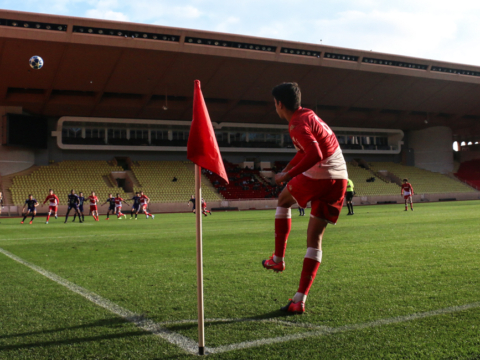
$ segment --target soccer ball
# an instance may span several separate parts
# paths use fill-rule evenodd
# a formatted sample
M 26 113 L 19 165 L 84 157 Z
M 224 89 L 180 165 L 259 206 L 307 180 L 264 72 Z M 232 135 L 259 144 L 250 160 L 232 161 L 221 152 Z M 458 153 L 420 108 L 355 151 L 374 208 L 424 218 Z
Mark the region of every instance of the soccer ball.
M 36 69 L 40 69 L 42 68 L 44 63 L 43 59 L 39 56 L 35 55 L 36 56 L 32 56 L 29 60 L 29 64 L 31 68 Z

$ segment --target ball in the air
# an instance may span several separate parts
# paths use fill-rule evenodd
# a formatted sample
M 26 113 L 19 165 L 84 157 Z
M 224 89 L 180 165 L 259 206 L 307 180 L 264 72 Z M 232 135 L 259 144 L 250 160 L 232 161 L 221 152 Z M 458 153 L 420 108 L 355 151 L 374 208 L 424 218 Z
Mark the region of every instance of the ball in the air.
M 42 68 L 44 63 L 43 59 L 39 56 L 35 55 L 36 56 L 32 56 L 29 60 L 29 63 L 30 67 L 37 70 Z

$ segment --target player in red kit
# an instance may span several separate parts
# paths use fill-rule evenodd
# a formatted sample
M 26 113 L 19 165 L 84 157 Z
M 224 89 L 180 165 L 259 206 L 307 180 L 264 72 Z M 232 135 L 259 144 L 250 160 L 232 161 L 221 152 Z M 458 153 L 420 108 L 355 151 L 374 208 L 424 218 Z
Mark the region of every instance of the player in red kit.
M 156 217 L 152 214 L 148 212 L 147 208 L 150 201 L 149 197 L 145 195 L 143 191 L 140 193 L 140 197 L 141 211 L 145 214 L 147 219 L 151 216 L 153 220 Z
M 207 210 L 207 206 L 206 202 L 203 198 L 201 199 L 202 213 L 205 215 L 203 216 L 207 216 L 207 212 L 208 213 L 211 215 L 212 215 L 211 211 Z
M 408 179 L 403 179 L 403 183 L 401 187 L 401 195 L 403 195 L 405 202 L 405 211 L 408 211 L 407 201 L 409 200 L 411 209 L 412 212 L 413 210 L 413 194 L 414 194 L 412 185 L 408 182 Z
M 95 221 L 99 221 L 98 214 L 98 198 L 95 194 L 95 192 L 92 192 L 90 196 L 88 198 L 90 205 L 90 212 L 93 217 L 94 217 Z
M 288 183 L 279 196 L 277 206 L 275 218 L 275 251 L 271 258 L 261 262 L 265 268 L 280 272 L 286 268 L 284 260 L 287 241 L 291 227 L 291 206 L 296 203 L 304 209 L 311 200 L 311 213 L 307 233 L 307 249 L 303 264 L 298 290 L 286 306 L 280 309 L 283 311 L 300 314 L 305 311 L 305 302 L 322 259 L 322 241 L 325 230 L 328 224 L 335 224 L 342 208 L 348 177 L 346 165 L 343 155 L 335 135 L 328 125 L 324 122 L 311 110 L 301 107 L 301 93 L 297 83 L 282 83 L 272 90 L 276 111 L 280 118 L 289 122 L 289 133 L 294 145 L 297 149 L 297 153 L 285 168 L 274 177 L 277 184 Z
M 126 215 L 122 213 L 122 202 L 126 202 L 124 203 L 129 204 L 124 199 L 120 197 L 118 193 L 117 192 L 115 199 L 115 212 L 117 215 L 117 219 L 119 219 L 123 216 L 126 220 Z
M 55 215 L 55 219 L 57 219 L 58 218 L 57 213 L 58 211 L 59 199 L 52 189 L 49 189 L 49 194 L 46 198 L 42 205 L 43 206 L 48 200 L 49 204 L 49 211 L 47 217 L 46 224 L 48 224 L 50 217 L 52 213 Z

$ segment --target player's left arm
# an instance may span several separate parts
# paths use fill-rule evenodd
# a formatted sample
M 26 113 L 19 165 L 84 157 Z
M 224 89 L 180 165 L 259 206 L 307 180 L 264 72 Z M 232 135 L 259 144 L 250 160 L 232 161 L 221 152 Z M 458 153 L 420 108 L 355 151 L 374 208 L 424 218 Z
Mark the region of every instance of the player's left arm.
M 301 161 L 294 167 L 289 171 L 284 173 L 280 173 L 275 177 L 276 183 L 280 185 L 282 183 L 288 181 L 298 175 L 309 169 L 322 160 L 322 153 L 317 141 L 310 143 L 305 149 L 305 154 Z
M 35 201 L 34 207 L 40 206 L 39 205 L 38 201 Z

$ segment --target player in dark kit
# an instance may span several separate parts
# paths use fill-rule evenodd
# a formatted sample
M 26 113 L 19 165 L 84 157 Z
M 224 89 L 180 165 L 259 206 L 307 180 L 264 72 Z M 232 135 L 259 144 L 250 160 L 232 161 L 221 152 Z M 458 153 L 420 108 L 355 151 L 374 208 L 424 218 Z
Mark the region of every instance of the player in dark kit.
M 85 198 L 82 191 L 81 193 L 80 191 L 79 196 L 79 207 L 78 205 L 79 219 L 81 214 L 81 220 L 84 221 L 84 206 Z M 74 219 L 71 221 L 74 222 L 76 218 L 76 214 L 74 214 Z
M 298 152 L 285 168 L 279 173 L 275 175 L 275 180 L 278 185 L 289 182 L 279 195 L 275 217 L 275 251 L 271 258 L 261 262 L 264 268 L 279 272 L 285 270 L 285 263 L 284 259 L 288 236 L 291 229 L 291 206 L 296 203 L 304 209 L 311 200 L 311 212 L 307 232 L 307 250 L 305 255 L 298 289 L 293 298 L 280 310 L 292 313 L 301 314 L 305 312 L 305 302 L 322 260 L 322 241 L 324 233 L 328 224 L 335 224 L 342 208 L 348 177 L 346 164 L 341 149 L 334 133 L 327 124 L 323 121 L 311 110 L 301 107 L 301 92 L 297 83 L 284 83 L 275 87 L 272 92 L 276 111 L 280 118 L 286 120 L 289 124 L 289 134 Z
M 22 210 L 25 214 L 23 219 L 20 224 L 23 224 L 28 215 L 31 213 L 32 215 L 31 221 L 29 223 L 31 225 L 36 215 L 36 208 L 39 204 L 36 199 L 34 199 L 32 195 L 29 195 L 27 200 L 25 202 L 24 206 Z M 27 209 L 25 212 L 25 208 Z
M 133 200 L 134 201 L 132 205 L 131 214 L 130 220 L 131 218 L 132 220 L 134 213 L 135 215 L 135 220 L 137 220 L 137 216 L 140 209 L 140 203 L 141 201 L 140 192 L 136 192 L 134 197 L 133 197 L 129 200 Z
M 64 223 L 66 223 L 68 219 L 69 214 L 72 209 L 74 209 L 75 215 L 78 215 L 79 219 L 80 224 L 81 223 L 83 222 L 81 219 L 78 207 L 80 202 L 79 197 L 75 192 L 74 190 L 71 190 L 71 192 L 68 196 L 68 207 Z
M 109 198 L 100 206 L 102 206 L 108 203 L 109 205 L 108 211 L 107 212 L 107 216 L 106 220 L 109 220 L 109 217 L 110 213 L 115 214 L 116 209 L 115 208 L 115 199 L 112 194 L 109 194 Z
M 193 206 L 192 211 L 194 213 L 196 212 L 195 208 L 196 204 L 195 198 L 193 194 L 187 203 L 187 206 L 191 205 L 190 204 L 191 202 Z

